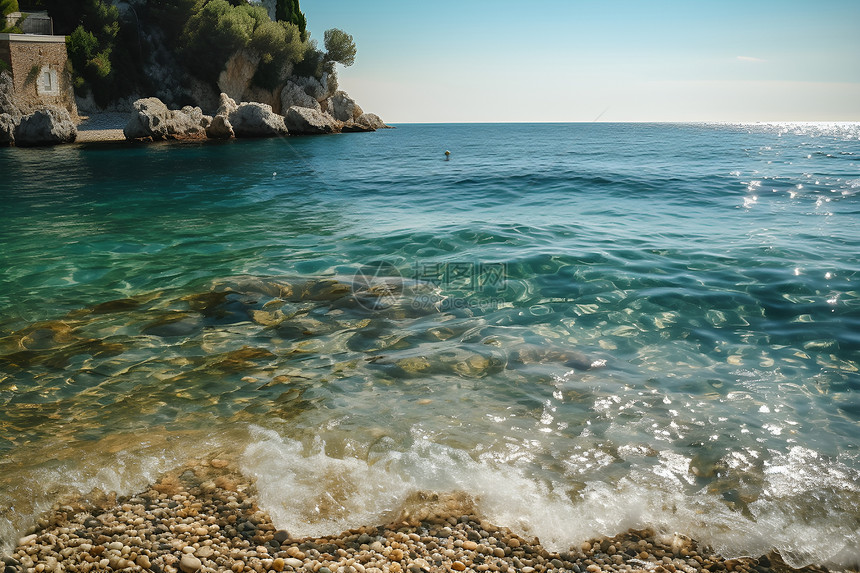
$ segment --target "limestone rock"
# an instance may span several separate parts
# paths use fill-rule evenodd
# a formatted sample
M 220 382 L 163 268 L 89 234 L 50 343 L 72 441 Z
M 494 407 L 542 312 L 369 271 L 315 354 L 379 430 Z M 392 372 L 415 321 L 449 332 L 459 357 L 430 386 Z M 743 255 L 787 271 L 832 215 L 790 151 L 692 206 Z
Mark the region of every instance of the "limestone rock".
M 7 113 L 0 113 L 0 148 L 14 144 L 14 133 L 17 126 L 17 122 L 13 117 L 13 116 Z
M 6 70 L 0 74 L 0 114 L 8 114 L 17 122 L 21 116 L 21 112 L 14 102 L 14 88 L 12 76 Z
M 210 125 L 212 118 L 203 114 L 201 108 L 187 106 L 179 110 L 171 110 L 160 100 L 156 98 L 146 98 L 134 101 L 132 116 L 124 129 L 125 139 L 134 140 L 148 139 L 155 140 L 199 139 L 206 137 L 206 128 Z
M 331 99 L 332 106 L 328 112 L 336 119 L 343 122 L 351 121 L 360 117 L 364 112 L 352 98 L 344 91 L 337 91 Z
M 281 92 L 281 110 L 287 110 L 294 106 L 314 109 L 321 112 L 320 104 L 315 98 L 308 95 L 302 87 L 291 81 L 287 81 Z
M 53 107 L 38 110 L 29 115 L 22 117 L 20 123 L 16 126 L 14 134 L 15 144 L 19 146 L 40 146 L 74 142 L 77 137 L 77 129 L 68 111 L 63 108 Z
M 289 134 L 283 117 L 274 113 L 270 105 L 251 102 L 242 102 L 237 109 L 229 115 L 229 121 L 232 125 L 236 137 L 270 137 Z
M 224 115 L 228 116 L 237 110 L 238 106 L 235 101 L 229 96 L 225 93 L 222 92 L 219 97 L 219 107 L 217 108 L 216 115 Z
M 294 134 L 298 134 L 311 135 L 333 133 L 339 130 L 339 126 L 333 118 L 319 111 L 313 109 L 294 106 L 289 108 L 285 118 L 286 124 L 290 132 Z
M 362 132 L 371 132 L 376 131 L 376 129 L 367 124 L 361 124 L 351 120 L 346 122 L 345 122 L 341 130 L 343 133 Z
M 363 113 L 355 120 L 358 124 L 373 128 L 374 129 L 384 129 L 389 127 L 384 123 L 378 115 L 371 113 Z
M 321 81 L 311 77 L 297 77 L 293 78 L 293 82 L 303 90 L 310 97 L 317 101 L 328 99 L 327 88 Z
M 270 106 L 274 112 L 280 114 L 281 106 L 280 89 L 269 90 L 261 87 L 252 85 L 245 92 L 243 99 L 245 101 L 260 103 Z
M 226 62 L 225 68 L 219 76 L 217 83 L 220 90 L 236 100 L 241 100 L 245 92 L 251 84 L 252 79 L 256 72 L 260 61 L 260 55 L 254 51 L 248 50 L 239 50 Z
M 206 136 L 213 139 L 228 139 L 235 136 L 235 133 L 227 115 L 215 115 L 211 123 L 206 129 Z

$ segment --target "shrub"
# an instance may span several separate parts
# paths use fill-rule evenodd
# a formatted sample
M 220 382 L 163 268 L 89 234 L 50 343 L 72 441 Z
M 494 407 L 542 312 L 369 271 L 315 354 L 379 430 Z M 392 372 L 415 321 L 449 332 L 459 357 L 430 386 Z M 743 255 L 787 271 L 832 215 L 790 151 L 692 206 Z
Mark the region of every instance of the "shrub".
M 227 60 L 235 53 L 249 44 L 253 33 L 255 22 L 249 11 L 233 7 L 225 0 L 212 0 L 186 22 L 183 32 L 184 39 L 180 48 L 180 54 L 187 68 L 203 79 L 215 83 Z
M 356 51 L 355 43 L 352 36 L 339 29 L 335 28 L 324 31 L 324 44 L 326 49 L 325 60 L 332 61 L 340 63 L 347 67 L 353 65 L 355 61 Z
M 19 11 L 19 6 L 17 0 L 0 0 L 0 16 L 5 16 L 13 12 Z M 5 27 L 5 21 L 4 24 Z
M 295 66 L 293 71 L 294 75 L 299 76 L 321 78 L 323 71 L 323 66 L 325 62 L 325 54 L 318 49 L 316 40 L 312 39 L 305 43 L 301 61 Z
M 269 21 L 262 24 L 255 29 L 250 47 L 261 55 L 261 60 L 254 78 L 255 83 L 267 89 L 273 89 L 278 85 L 286 80 L 294 64 L 302 60 L 304 56 L 304 46 L 301 41 L 301 33 L 296 25 L 285 22 L 273 22 Z
M 20 33 L 22 32 L 19 26 L 20 22 L 7 27 L 6 16 L 11 13 L 19 11 L 19 8 L 17 0 L 0 0 L 0 33 Z

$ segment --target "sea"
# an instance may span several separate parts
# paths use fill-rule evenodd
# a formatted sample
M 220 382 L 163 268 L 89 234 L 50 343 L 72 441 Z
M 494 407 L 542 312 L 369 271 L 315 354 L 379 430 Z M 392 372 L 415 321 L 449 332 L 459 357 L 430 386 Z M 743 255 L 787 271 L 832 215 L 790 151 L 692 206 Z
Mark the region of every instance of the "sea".
M 641 527 L 686 534 L 730 557 L 779 551 L 788 564 L 858 567 L 860 557 L 860 123 L 653 124 L 580 123 L 576 124 L 406 124 L 369 134 L 148 145 L 79 144 L 40 149 L 0 149 L 0 543 L 9 550 L 43 513 L 68 496 L 107 492 L 130 495 L 193 459 L 231 459 L 258 488 L 261 507 L 294 536 L 321 536 L 385 522 L 417 491 L 467 493 L 485 518 L 560 551 L 594 537 Z

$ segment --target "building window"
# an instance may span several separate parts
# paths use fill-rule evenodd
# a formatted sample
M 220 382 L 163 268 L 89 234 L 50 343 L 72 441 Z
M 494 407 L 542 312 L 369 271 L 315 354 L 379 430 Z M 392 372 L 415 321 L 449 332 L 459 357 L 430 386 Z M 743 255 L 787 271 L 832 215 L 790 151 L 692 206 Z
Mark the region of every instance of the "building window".
M 39 95 L 59 95 L 59 89 L 57 72 L 49 66 L 43 66 L 39 75 L 37 90 Z

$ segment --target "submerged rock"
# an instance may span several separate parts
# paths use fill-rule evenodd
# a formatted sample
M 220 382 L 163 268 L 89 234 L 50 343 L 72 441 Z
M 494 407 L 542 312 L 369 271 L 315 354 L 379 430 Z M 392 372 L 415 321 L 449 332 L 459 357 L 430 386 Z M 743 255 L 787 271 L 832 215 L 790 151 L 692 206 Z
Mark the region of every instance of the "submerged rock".
M 77 137 L 77 129 L 67 110 L 53 107 L 40 110 L 23 117 L 15 128 L 14 137 L 15 144 L 19 146 L 43 146 L 74 142 Z

